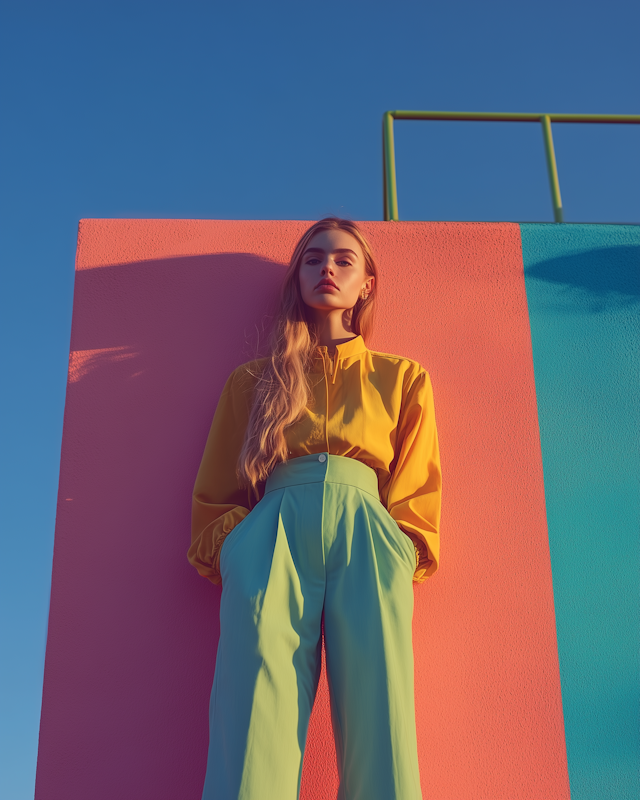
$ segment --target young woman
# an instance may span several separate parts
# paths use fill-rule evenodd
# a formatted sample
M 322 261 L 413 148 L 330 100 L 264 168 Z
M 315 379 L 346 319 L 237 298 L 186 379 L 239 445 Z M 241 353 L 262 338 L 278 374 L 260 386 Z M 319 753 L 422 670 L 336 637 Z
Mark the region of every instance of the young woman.
M 314 224 L 297 244 L 283 285 L 280 310 L 274 330 L 271 357 L 239 366 L 227 381 L 217 407 L 194 490 L 190 560 L 201 575 L 222 584 L 221 629 L 210 708 L 210 742 L 203 800 L 294 800 L 298 797 L 307 729 L 319 677 L 323 625 L 334 728 L 343 800 L 417 800 L 421 797 L 415 729 L 412 635 L 413 581 L 423 582 L 437 567 L 441 480 L 431 384 L 427 372 L 414 360 L 367 350 L 378 286 L 378 270 L 366 239 L 354 223 L 329 217 Z

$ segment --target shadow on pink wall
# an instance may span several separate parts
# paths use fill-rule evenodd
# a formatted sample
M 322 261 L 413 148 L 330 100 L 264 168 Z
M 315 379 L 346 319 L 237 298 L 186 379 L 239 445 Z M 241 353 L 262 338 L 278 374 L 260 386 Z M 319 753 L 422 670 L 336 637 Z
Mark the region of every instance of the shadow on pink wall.
M 188 566 L 190 496 L 201 453 L 220 390 L 233 367 L 253 357 L 265 333 L 285 266 L 267 257 L 238 251 L 112 264 L 95 262 L 77 269 L 68 393 L 66 406 L 36 793 L 37 800 L 195 800 L 200 796 L 206 758 L 208 698 L 215 664 L 220 591 Z M 442 800 L 568 798 L 552 593 L 526 300 L 517 226 L 364 223 L 384 268 L 384 299 L 372 348 L 420 359 L 433 375 L 445 475 L 444 562 L 439 574 L 417 590 L 414 626 L 418 739 L 424 795 Z M 301 796 L 307 800 L 334 798 L 337 784 L 326 684 L 322 684 L 312 719 Z M 186 221 L 115 221 L 84 221 L 98 229 L 95 248 L 107 252 L 125 224 L 137 250 L 146 248 L 135 236 L 146 236 L 151 250 L 157 231 L 181 230 Z M 216 250 L 215 230 L 235 225 L 255 245 L 252 223 L 188 222 L 205 230 Z M 278 241 L 284 223 L 263 223 Z
M 83 735 L 74 735 L 73 779 L 68 770 L 67 736 L 52 735 L 39 757 L 39 775 L 61 771 L 68 798 L 74 794 L 70 779 L 83 788 L 95 784 L 92 798 L 122 796 L 142 798 L 166 797 L 167 783 L 195 797 L 206 748 L 206 712 L 218 638 L 220 589 L 198 577 L 187 561 L 191 491 L 216 401 L 228 374 L 240 363 L 253 357 L 263 334 L 255 320 L 265 320 L 265 301 L 274 303 L 284 267 L 248 254 L 225 254 L 206 257 L 188 257 L 78 271 L 70 370 L 65 417 L 65 429 L 56 536 L 73 535 L 73 547 L 64 549 L 56 542 L 50 624 L 73 630 L 69 637 L 52 637 L 48 643 L 42 737 L 47 738 L 49 719 Z M 162 755 L 152 748 L 131 746 L 148 739 L 149 732 L 172 745 Z M 55 682 L 55 692 L 47 691 L 49 682 Z

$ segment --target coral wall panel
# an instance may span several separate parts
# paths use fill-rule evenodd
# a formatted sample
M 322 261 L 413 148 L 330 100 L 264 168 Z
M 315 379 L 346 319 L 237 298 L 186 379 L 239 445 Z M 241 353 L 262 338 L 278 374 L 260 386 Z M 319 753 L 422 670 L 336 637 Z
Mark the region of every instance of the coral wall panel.
M 64 429 L 36 796 L 40 800 L 196 800 L 200 795 L 206 758 L 207 711 L 218 633 L 219 589 L 199 577 L 186 562 L 191 489 L 217 398 L 229 372 L 262 345 L 287 258 L 307 223 L 164 220 L 84 220 L 79 231 L 70 367 Z M 383 299 L 372 348 L 416 358 L 430 371 L 434 385 L 445 482 L 441 571 L 415 591 L 414 629 L 418 737 L 423 795 L 439 800 L 561 800 L 569 796 L 539 433 L 519 228 L 513 224 L 361 223 L 381 261 Z M 304 800 L 330 800 L 338 786 L 324 678 L 312 718 L 302 786 Z

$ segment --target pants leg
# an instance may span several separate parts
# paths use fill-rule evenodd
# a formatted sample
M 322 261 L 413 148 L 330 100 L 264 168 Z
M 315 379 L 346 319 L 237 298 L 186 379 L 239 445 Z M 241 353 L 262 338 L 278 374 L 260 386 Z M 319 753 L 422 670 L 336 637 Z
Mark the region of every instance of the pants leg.
M 267 494 L 224 542 L 221 558 L 223 588 L 221 603 L 221 630 L 210 710 L 210 742 L 203 800 L 294 800 L 298 797 L 308 722 L 316 691 L 320 667 L 321 621 L 324 592 L 324 568 L 322 548 L 322 482 L 282 489 Z
M 335 485 L 325 484 L 325 530 L 335 529 L 335 538 L 326 556 L 327 581 L 325 603 L 325 640 L 333 719 L 341 778 L 341 797 L 345 800 L 421 800 L 417 751 L 414 704 L 414 669 L 412 637 L 414 546 L 376 498 L 351 486 L 345 502 L 345 491 L 335 493 Z

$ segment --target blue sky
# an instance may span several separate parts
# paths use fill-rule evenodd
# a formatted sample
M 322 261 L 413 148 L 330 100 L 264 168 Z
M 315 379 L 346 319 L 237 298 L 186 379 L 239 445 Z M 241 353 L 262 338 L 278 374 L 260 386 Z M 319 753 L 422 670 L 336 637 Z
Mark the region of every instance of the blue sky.
M 640 52 L 637 46 L 640 8 L 635 0 L 612 0 L 608 3 L 541 0 L 534 4 L 508 2 L 322 2 L 143 2 L 137 0 L 84 3 L 5 2 L 0 19 L 2 133 L 0 241 L 2 272 L 1 310 L 3 370 L 0 589 L 1 594 L 0 737 L 0 799 L 19 800 L 33 797 L 60 448 L 68 355 L 77 222 L 83 217 L 128 218 L 314 219 L 332 213 L 359 219 L 381 219 L 381 115 L 387 109 L 640 113 Z M 396 126 L 400 219 L 552 221 L 541 132 L 538 125 L 399 122 Z M 640 222 L 640 126 L 555 126 L 554 135 L 566 221 Z

